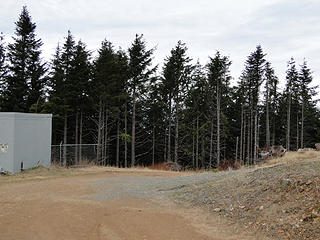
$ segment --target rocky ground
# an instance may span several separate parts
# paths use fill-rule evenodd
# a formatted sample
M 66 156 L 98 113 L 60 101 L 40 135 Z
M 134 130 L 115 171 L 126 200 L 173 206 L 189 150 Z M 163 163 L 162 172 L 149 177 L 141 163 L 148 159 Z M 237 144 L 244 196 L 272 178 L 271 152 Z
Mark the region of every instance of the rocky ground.
M 260 232 L 274 239 L 289 239 L 296 240 L 309 239 L 316 240 L 320 239 L 320 158 L 299 160 L 293 153 L 287 153 L 290 160 L 290 154 L 297 159 L 294 161 L 280 161 L 275 165 L 265 166 L 252 169 L 248 169 L 235 171 L 219 174 L 217 179 L 213 179 L 206 182 L 196 182 L 186 185 L 182 188 L 175 191 L 172 195 L 177 201 L 183 204 L 188 203 L 190 207 L 199 206 L 203 208 L 207 208 L 212 214 L 224 217 L 235 223 L 239 226 L 254 232 Z

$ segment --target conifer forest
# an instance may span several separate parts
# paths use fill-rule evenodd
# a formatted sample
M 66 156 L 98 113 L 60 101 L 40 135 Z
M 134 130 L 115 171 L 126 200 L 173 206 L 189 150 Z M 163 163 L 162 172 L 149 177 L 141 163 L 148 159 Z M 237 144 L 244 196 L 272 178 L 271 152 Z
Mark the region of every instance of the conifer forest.
M 278 79 L 267 54 L 260 45 L 248 53 L 240 79 L 233 79 L 230 69 L 233 60 L 219 52 L 208 58 L 205 66 L 195 61 L 198 56 L 189 56 L 187 44 L 179 40 L 159 66 L 152 61 L 158 50 L 147 47 L 147 39 L 141 34 L 134 35 L 129 49 L 121 49 L 105 38 L 95 54 L 87 48 L 86 43 L 79 40 L 69 30 L 62 43 L 57 44 L 55 53 L 51 60 L 45 61 L 42 56 L 43 42 L 36 32 L 36 25 L 25 6 L 15 24 L 15 34 L 9 42 L 1 34 L 0 39 L 0 111 L 8 112 L 53 113 L 53 121 L 52 144 L 78 144 L 77 154 L 81 155 L 81 144 L 97 144 L 97 153 L 96 164 L 121 167 L 144 166 L 166 162 L 173 162 L 190 169 L 207 169 L 219 167 L 223 163 L 236 161 L 243 164 L 255 164 L 258 160 L 260 151 L 274 145 L 281 145 L 290 151 L 314 146 L 320 140 L 320 111 L 317 107 L 317 88 L 313 81 L 313 74 L 306 61 L 297 63 L 294 58 L 288 59 L 285 79 Z

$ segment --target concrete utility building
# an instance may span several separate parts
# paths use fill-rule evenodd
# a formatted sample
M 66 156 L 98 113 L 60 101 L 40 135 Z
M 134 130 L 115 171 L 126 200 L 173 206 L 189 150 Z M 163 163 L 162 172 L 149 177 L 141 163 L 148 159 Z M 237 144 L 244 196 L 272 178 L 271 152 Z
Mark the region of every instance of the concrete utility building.
M 50 167 L 51 149 L 52 116 L 51 114 L 38 114 L 22 113 L 0 112 L 0 171 L 7 171 L 13 173 L 17 173 L 23 170 L 39 166 L 41 165 L 46 167 Z

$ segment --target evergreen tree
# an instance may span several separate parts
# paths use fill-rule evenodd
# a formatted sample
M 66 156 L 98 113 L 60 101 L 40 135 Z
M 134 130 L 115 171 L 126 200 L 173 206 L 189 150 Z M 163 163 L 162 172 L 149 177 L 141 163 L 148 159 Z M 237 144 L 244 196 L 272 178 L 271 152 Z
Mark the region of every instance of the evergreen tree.
M 155 72 L 156 68 L 152 68 L 151 66 L 154 49 L 146 50 L 146 43 L 142 35 L 136 35 L 135 39 L 128 51 L 129 53 L 129 83 L 130 93 L 132 101 L 132 116 L 131 139 L 131 167 L 135 166 L 136 158 L 136 128 L 137 102 L 139 98 L 145 93 L 145 87 L 150 79 L 151 74 Z
M 24 6 L 20 15 L 19 19 L 16 23 L 16 32 L 15 30 L 16 37 L 13 37 L 14 42 L 8 45 L 8 49 L 9 73 L 6 79 L 4 94 L 4 99 L 3 110 L 8 111 L 21 111 L 26 112 L 30 111 L 30 107 L 34 104 L 36 105 L 35 110 L 37 110 L 37 106 L 44 94 L 45 76 L 46 68 L 44 63 L 42 63 L 41 56 L 41 49 L 42 43 L 41 39 L 37 39 L 35 34 L 36 24 L 32 22 L 30 15 L 25 6 Z
M 147 163 L 152 163 L 153 164 L 161 162 L 166 161 L 166 156 L 164 156 L 163 149 L 167 147 L 163 137 L 162 131 L 167 127 L 167 123 L 165 120 L 165 112 L 166 106 L 165 101 L 163 98 L 163 93 L 162 82 L 157 78 L 153 78 L 148 88 L 148 92 L 147 97 L 145 102 L 146 126 L 145 130 L 147 131 L 148 140 L 147 149 L 150 152 L 151 156 L 146 158 Z
M 231 65 L 231 62 L 228 57 L 224 56 L 217 52 L 214 58 L 210 58 L 210 62 L 207 66 L 208 70 L 208 81 L 210 92 L 210 99 L 209 99 L 211 110 L 211 116 L 210 118 L 212 122 L 211 124 L 214 125 L 213 120 L 215 115 L 216 119 L 216 165 L 218 168 L 220 164 L 221 152 L 221 140 L 224 140 L 225 143 L 228 130 L 227 115 L 227 110 L 230 105 L 230 94 L 231 90 L 229 86 L 231 78 L 229 69 Z M 210 145 L 213 146 L 212 136 Z M 213 134 L 211 132 L 211 137 Z M 215 109 L 212 107 L 215 106 Z
M 71 65 L 69 82 L 70 86 L 69 94 L 71 95 L 70 100 L 70 104 L 74 110 L 72 110 L 76 113 L 81 111 L 85 106 L 87 102 L 87 98 L 89 89 L 89 83 L 91 79 L 91 72 L 92 68 L 90 60 L 91 58 L 91 53 L 86 49 L 86 45 L 80 40 L 75 47 L 74 52 L 74 56 Z
M 69 99 L 68 104 L 71 108 L 73 113 L 70 120 L 71 120 L 73 128 L 69 128 L 73 131 L 72 141 L 76 144 L 75 149 L 75 157 L 74 162 L 79 163 L 82 159 L 82 146 L 78 147 L 78 144 L 83 142 L 83 118 L 85 114 L 85 109 L 87 108 L 89 91 L 89 85 L 91 78 L 92 72 L 92 68 L 90 60 L 92 54 L 86 49 L 86 45 L 80 40 L 74 49 L 74 55 L 71 66 L 70 75 L 67 86 L 69 86 L 68 91 Z
M 265 146 L 268 151 L 271 145 L 275 145 L 276 137 L 276 118 L 278 113 L 279 101 L 278 85 L 279 81 L 272 67 L 270 62 L 267 62 L 265 66 L 265 81 L 266 79 L 265 87 L 266 91 L 265 92 L 265 120 L 266 118 L 265 127 L 265 133 L 266 141 Z
M 75 52 L 76 48 L 74 39 L 70 31 L 68 31 L 68 34 L 62 48 L 58 45 L 52 64 L 49 81 L 49 86 L 51 87 L 49 99 L 49 103 L 47 103 L 45 107 L 46 111 L 51 110 L 54 115 L 53 127 L 58 126 L 61 130 L 63 127 L 63 136 L 57 135 L 56 134 L 55 139 L 56 143 L 62 142 L 66 144 L 70 141 L 69 137 L 68 130 L 69 129 L 68 122 L 69 117 L 71 117 L 74 110 L 72 104 L 73 104 L 74 90 L 72 89 L 77 88 L 75 81 L 73 81 Z M 66 165 L 67 163 L 67 149 L 64 144 L 63 155 L 63 164 Z
M 4 37 L 1 32 L 0 37 L 0 80 L 1 88 L 0 88 L 1 90 L 4 83 L 4 78 L 7 72 L 6 59 L 6 55 L 4 43 Z
M 4 43 L 4 38 L 1 32 L 0 39 L 0 111 L 2 111 L 2 104 L 3 96 L 2 96 L 4 88 L 5 88 L 5 79 L 7 72 L 6 55 Z
M 125 90 L 125 86 L 127 79 L 128 70 L 127 69 L 128 62 L 126 54 L 121 51 L 116 52 L 113 47 L 111 42 L 104 40 L 99 50 L 99 54 L 94 63 L 93 92 L 91 92 L 91 97 L 93 100 L 98 113 L 97 128 L 97 141 L 99 145 L 98 151 L 99 157 L 103 162 L 103 164 L 112 163 L 120 167 L 120 134 L 121 114 L 126 97 Z M 109 154 L 116 151 L 116 157 L 114 158 Z M 116 138 L 116 144 L 111 144 L 113 138 Z M 109 135 L 113 133 L 116 137 Z
M 210 114 L 210 110 L 208 101 L 208 93 L 209 95 L 207 79 L 204 67 L 198 62 L 194 67 L 191 77 L 191 86 L 185 94 L 187 95 L 182 106 L 185 105 L 180 114 L 181 123 L 179 124 L 181 135 L 183 136 L 180 144 L 182 149 L 186 149 L 183 153 L 187 156 L 181 156 L 185 159 L 191 155 L 192 157 L 192 162 L 183 161 L 183 165 L 189 165 L 196 169 L 208 167 L 207 161 L 208 151 L 206 142 L 208 142 L 207 129 L 209 125 L 210 129 L 210 121 L 208 121 Z
M 314 116 L 317 111 L 316 106 L 317 101 L 313 99 L 317 94 L 316 90 L 319 86 L 311 86 L 313 79 L 311 69 L 307 67 L 307 63 L 305 60 L 302 65 L 298 76 L 299 78 L 299 83 L 301 111 L 301 135 L 300 148 L 304 148 L 306 145 L 313 148 L 312 144 L 318 140 L 314 137 L 315 129 L 317 129 L 316 121 L 313 120 L 315 116 Z
M 172 105 L 173 103 L 175 122 L 174 160 L 174 162 L 178 163 L 179 141 L 179 117 L 180 112 L 181 104 L 185 96 L 184 92 L 185 93 L 191 78 L 191 74 L 193 69 L 192 65 L 189 63 L 193 60 L 186 55 L 187 49 L 186 45 L 180 41 L 179 41 L 175 48 L 171 49 L 171 54 L 165 61 L 163 72 L 163 85 L 167 92 L 168 96 L 169 113 L 168 116 L 169 121 L 168 140 L 168 154 L 167 160 L 170 161 L 171 159 L 171 124 L 173 112 L 172 111 Z
M 49 81 L 48 79 L 49 93 L 48 102 L 45 104 L 44 109 L 45 112 L 53 113 L 53 119 L 52 126 L 53 130 L 52 139 L 53 144 L 59 144 L 62 140 L 62 138 L 58 129 L 63 129 L 64 110 L 66 106 L 64 102 L 64 93 L 65 89 L 64 84 L 64 71 L 62 66 L 61 53 L 61 49 L 58 43 L 51 65 L 51 69 L 49 73 Z
M 265 59 L 264 60 L 265 55 L 263 52 L 262 48 L 259 44 L 255 51 L 251 53 L 247 60 L 245 64 L 245 68 L 242 74 L 240 83 L 240 87 L 245 97 L 244 101 L 245 99 L 243 111 L 245 111 L 247 115 L 247 127 L 246 125 L 247 133 L 247 138 L 246 142 L 247 152 L 247 163 L 252 164 L 256 162 L 258 151 L 258 105 L 260 93 L 260 87 L 263 82 Z M 245 136 L 245 134 L 242 135 Z
M 288 63 L 288 67 L 286 79 L 287 80 L 286 87 L 284 94 L 286 101 L 286 105 L 287 113 L 286 118 L 287 116 L 286 133 L 286 148 L 289 152 L 290 151 L 292 142 L 291 143 L 292 133 L 292 120 L 293 120 L 292 116 L 293 112 L 292 111 L 292 106 L 297 102 L 293 102 L 293 100 L 297 100 L 298 94 L 297 95 L 298 77 L 298 71 L 297 73 L 295 62 L 293 58 L 291 58 L 291 59 Z M 297 117 L 298 115 L 296 111 Z

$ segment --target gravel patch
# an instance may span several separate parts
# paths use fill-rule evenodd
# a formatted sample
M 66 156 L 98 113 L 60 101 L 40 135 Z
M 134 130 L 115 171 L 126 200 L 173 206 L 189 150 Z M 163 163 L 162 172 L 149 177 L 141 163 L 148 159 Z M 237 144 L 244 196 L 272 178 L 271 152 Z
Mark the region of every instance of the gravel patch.
M 150 200 L 157 200 L 172 197 L 183 189 L 191 186 L 202 185 L 208 182 L 217 181 L 251 171 L 251 168 L 246 170 L 215 173 L 203 173 L 186 176 L 166 178 L 160 177 L 136 177 L 108 178 L 96 180 L 93 184 L 96 194 L 91 197 L 98 201 L 117 200 L 124 198 L 136 198 Z

